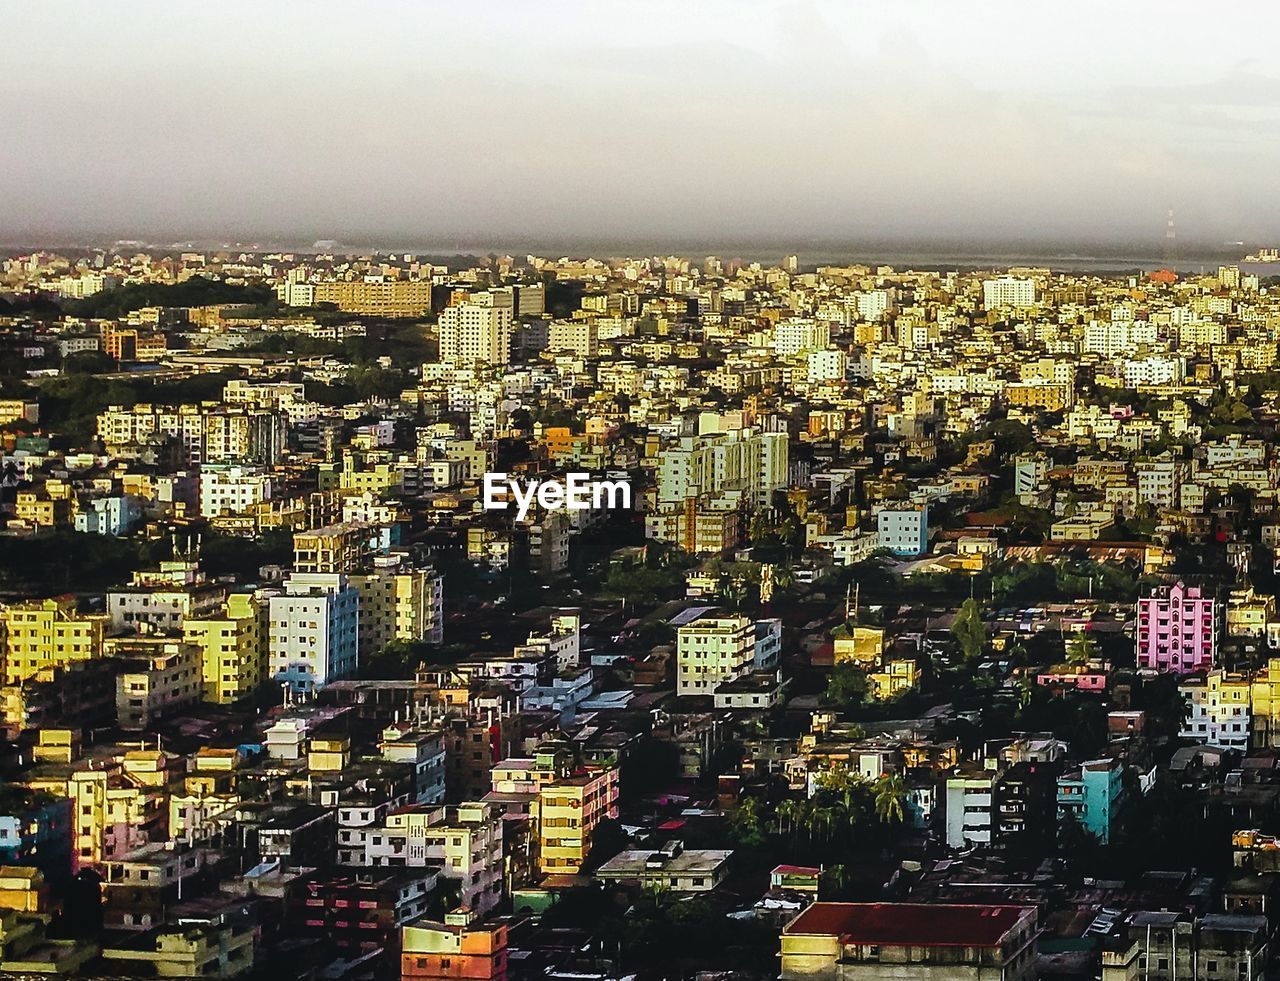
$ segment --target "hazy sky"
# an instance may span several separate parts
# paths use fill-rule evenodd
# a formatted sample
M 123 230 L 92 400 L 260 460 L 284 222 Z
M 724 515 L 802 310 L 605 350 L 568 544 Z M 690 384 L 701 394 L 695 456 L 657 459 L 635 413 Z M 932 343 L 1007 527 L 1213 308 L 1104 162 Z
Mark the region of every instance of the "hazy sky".
M 60 2 L 0 0 L 4 28 L 0 75 L 0 239 L 149 235 L 407 241 L 752 237 L 864 240 L 1029 238 L 1159 243 L 1170 204 L 1184 242 L 1280 241 L 1280 195 L 1269 192 L 1280 170 L 1280 5 L 1191 3 L 908 0 L 866 2 L 459 0 L 452 2 Z

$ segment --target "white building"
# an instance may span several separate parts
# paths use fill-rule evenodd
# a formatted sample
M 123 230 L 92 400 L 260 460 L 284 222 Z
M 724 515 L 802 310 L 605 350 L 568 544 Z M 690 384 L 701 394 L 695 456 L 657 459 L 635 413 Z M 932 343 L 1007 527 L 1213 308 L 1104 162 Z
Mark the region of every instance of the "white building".
M 1028 278 L 1020 278 L 1009 275 L 983 281 L 984 308 L 990 310 L 1007 307 L 1020 308 L 1034 306 L 1036 299 L 1035 280 Z
M 749 672 L 753 666 L 756 648 L 755 624 L 746 616 L 723 614 L 710 609 L 689 622 L 679 625 L 677 632 L 677 695 L 711 695 L 720 683 L 738 678 Z
M 786 487 L 788 468 L 788 446 L 786 434 L 742 429 L 724 433 L 682 438 L 660 452 L 658 466 L 658 504 L 683 504 L 687 499 L 733 491 L 752 504 L 767 505 L 774 491 Z
M 823 321 L 804 319 L 788 319 L 780 322 L 775 326 L 773 342 L 776 354 L 780 357 L 790 357 L 805 352 L 824 349 L 830 344 L 830 325 Z
M 946 782 L 945 813 L 945 825 L 946 843 L 949 848 L 961 849 L 977 845 L 988 845 L 992 842 L 993 825 L 992 810 L 994 785 L 1000 774 L 997 768 L 972 770 L 949 777 Z
M 445 309 L 439 316 L 439 361 L 453 364 L 480 363 L 505 365 L 509 363 L 513 322 L 513 296 L 510 290 L 495 290 L 471 294 L 463 303 Z
M 228 465 L 208 465 L 201 469 L 199 478 L 200 514 L 205 517 L 214 517 L 230 514 L 237 514 L 270 499 L 272 495 L 271 476 L 265 468 Z
M 1143 385 L 1165 385 L 1182 383 L 1184 376 L 1184 363 L 1183 358 L 1153 355 L 1144 358 L 1128 360 L 1124 363 L 1124 380 L 1126 387 L 1133 388 Z
M 554 352 L 571 352 L 587 358 L 596 357 L 598 350 L 598 329 L 595 317 L 572 320 L 555 320 L 549 324 L 547 350 Z
M 288 684 L 296 691 L 306 691 L 334 680 L 354 675 L 358 662 L 359 619 L 359 595 L 342 574 L 318 573 L 294 573 L 284 582 L 285 594 L 272 596 L 269 601 L 269 671 L 274 680 Z
M 901 556 L 919 556 L 928 549 L 928 506 L 913 507 L 884 507 L 877 514 L 877 524 L 878 546 Z
M 1241 676 L 1232 676 L 1220 670 L 1213 670 L 1203 679 L 1191 679 L 1179 685 L 1179 692 L 1187 700 L 1187 711 L 1179 735 L 1184 738 L 1211 746 L 1245 752 L 1248 748 L 1251 717 L 1249 680 Z
M 836 349 L 809 351 L 807 356 L 808 366 L 808 382 L 813 383 L 827 381 L 844 381 L 847 372 L 848 358 L 846 352 Z

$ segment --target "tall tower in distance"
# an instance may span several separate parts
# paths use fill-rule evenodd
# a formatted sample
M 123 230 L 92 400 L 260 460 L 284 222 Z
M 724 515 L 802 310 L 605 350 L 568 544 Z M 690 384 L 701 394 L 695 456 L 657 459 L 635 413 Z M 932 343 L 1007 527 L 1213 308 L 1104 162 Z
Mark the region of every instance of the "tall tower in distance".
M 1164 247 L 1164 262 L 1167 267 L 1171 268 L 1175 265 L 1177 257 L 1177 248 L 1174 209 L 1170 207 L 1167 213 L 1167 218 Z

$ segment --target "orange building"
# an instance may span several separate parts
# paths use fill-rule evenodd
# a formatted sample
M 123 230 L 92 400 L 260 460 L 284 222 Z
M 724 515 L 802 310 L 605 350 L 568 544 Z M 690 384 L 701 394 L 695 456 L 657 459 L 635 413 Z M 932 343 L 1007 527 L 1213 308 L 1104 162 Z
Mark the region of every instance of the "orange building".
M 446 915 L 444 922 L 421 920 L 402 928 L 401 979 L 405 981 L 424 979 L 476 979 L 480 981 L 505 981 L 507 974 L 507 927 L 502 924 L 484 926 L 474 924 L 472 911 L 462 908 Z

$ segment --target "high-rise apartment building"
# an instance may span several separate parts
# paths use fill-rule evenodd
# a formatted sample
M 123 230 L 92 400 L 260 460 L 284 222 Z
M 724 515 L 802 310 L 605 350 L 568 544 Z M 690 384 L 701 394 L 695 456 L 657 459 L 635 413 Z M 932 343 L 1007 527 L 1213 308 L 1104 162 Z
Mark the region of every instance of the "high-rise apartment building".
M 215 704 L 230 704 L 247 697 L 265 680 L 267 667 L 267 635 L 266 604 L 251 593 L 232 593 L 226 600 L 220 612 L 183 621 L 184 639 L 200 648 L 204 701 Z
M 355 673 L 358 662 L 359 594 L 343 574 L 294 573 L 285 582 L 285 595 L 272 596 L 269 602 L 269 667 L 271 677 L 278 683 L 286 683 L 296 691 L 307 691 L 337 679 L 350 677 Z
M 983 281 L 983 300 L 985 309 L 990 310 L 1009 307 L 1020 308 L 1034 306 L 1036 301 L 1035 280 L 1028 278 L 1022 278 L 1011 276 L 1003 276 Z
M 510 289 L 472 293 L 461 303 L 447 308 L 441 312 L 439 320 L 439 361 L 452 364 L 482 363 L 504 365 L 509 363 L 513 322 L 513 295 Z
M 1151 595 L 1138 600 L 1137 659 L 1139 667 L 1178 673 L 1187 673 L 1213 666 L 1217 649 L 1217 611 L 1215 598 L 1203 596 L 1199 587 L 1189 587 L 1180 582 L 1174 585 L 1158 587 Z

